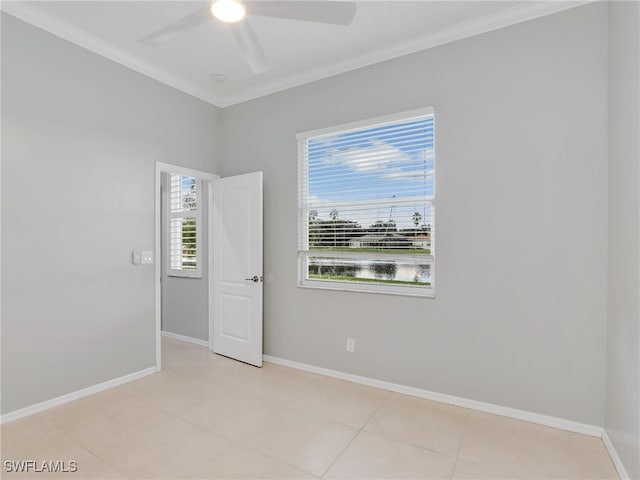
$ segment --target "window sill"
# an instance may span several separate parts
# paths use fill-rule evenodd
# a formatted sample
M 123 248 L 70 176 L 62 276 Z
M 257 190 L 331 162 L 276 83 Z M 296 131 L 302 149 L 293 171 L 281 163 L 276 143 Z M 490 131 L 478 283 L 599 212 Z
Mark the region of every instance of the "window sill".
M 404 286 L 395 286 L 380 284 L 354 283 L 348 282 L 332 281 L 304 280 L 298 283 L 298 288 L 318 290 L 325 290 L 360 293 L 379 294 L 399 296 L 406 296 L 424 298 L 435 298 L 435 288 Z
M 192 272 L 194 273 L 188 272 L 190 273 L 168 273 L 167 275 L 168 277 L 177 278 L 186 278 L 197 279 L 201 279 L 203 275 L 202 274 L 201 272 Z

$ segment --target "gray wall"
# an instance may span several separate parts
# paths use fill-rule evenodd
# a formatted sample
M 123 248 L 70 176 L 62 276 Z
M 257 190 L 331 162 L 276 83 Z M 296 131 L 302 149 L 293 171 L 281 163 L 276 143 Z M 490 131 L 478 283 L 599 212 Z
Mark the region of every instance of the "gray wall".
M 609 256 L 606 411 L 605 424 L 608 433 L 631 478 L 640 478 L 640 146 L 638 137 L 640 130 L 640 5 L 636 2 L 615 2 L 610 4 L 609 17 Z
M 162 161 L 227 175 L 257 170 L 265 171 L 265 273 L 274 275 L 265 288 L 265 349 L 268 354 L 399 383 L 594 424 L 604 425 L 606 288 L 610 291 L 606 427 L 633 475 L 637 470 L 637 384 L 627 379 L 638 359 L 637 304 L 638 270 L 624 263 L 623 248 L 638 259 L 638 213 L 637 162 L 633 164 L 632 130 L 621 129 L 631 114 L 613 86 L 610 182 L 610 282 L 607 286 L 607 5 L 595 4 L 361 69 L 236 106 L 221 111 L 3 14 L 2 19 L 2 199 L 3 259 L 2 412 L 7 412 L 154 365 L 153 267 L 130 264 L 131 249 L 153 247 L 153 164 Z M 296 289 L 296 132 L 430 105 L 436 106 L 438 150 L 437 299 L 428 299 Z M 624 53 L 612 46 L 611 81 L 632 82 L 621 59 Z M 614 28 L 631 28 L 623 11 L 611 9 Z M 357 338 L 357 354 L 344 353 L 345 337 Z M 205 339 L 207 333 L 171 328 L 175 332 Z M 610 36 L 611 45 L 625 42 L 623 30 Z M 221 134 L 225 135 L 225 164 L 219 161 Z
M 167 205 L 167 174 L 162 174 L 162 185 L 163 190 L 162 241 L 162 307 L 161 318 L 163 331 L 182 335 L 202 340 L 208 341 L 209 335 L 208 290 L 209 286 L 208 263 L 208 248 L 202 248 L 202 278 L 194 278 L 168 276 L 167 271 L 168 264 L 167 257 L 167 237 L 166 233 L 167 223 L 166 211 Z M 208 186 L 204 183 L 201 197 L 202 219 L 202 234 L 201 241 L 203 246 L 208 246 L 208 211 L 207 206 Z
M 594 4 L 361 69 L 224 109 L 223 121 L 225 138 L 223 176 L 262 169 L 265 174 L 265 274 L 273 274 L 273 282 L 265 285 L 265 352 L 274 356 L 412 386 L 597 425 L 604 424 L 607 211 L 607 4 Z M 433 299 L 300 289 L 296 287 L 296 132 L 353 121 L 430 105 L 436 107 L 437 167 L 437 297 Z M 357 340 L 356 354 L 345 353 L 345 337 Z
M 2 412 L 8 412 L 155 365 L 154 266 L 133 266 L 130 260 L 133 248 L 154 249 L 154 163 L 160 160 L 212 172 L 216 168 L 220 110 L 4 14 L 2 18 L 2 359 Z

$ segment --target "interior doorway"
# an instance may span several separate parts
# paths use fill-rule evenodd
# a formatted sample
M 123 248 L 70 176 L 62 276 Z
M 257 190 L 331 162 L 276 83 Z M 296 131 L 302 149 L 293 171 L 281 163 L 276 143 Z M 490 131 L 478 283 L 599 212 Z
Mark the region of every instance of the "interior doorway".
M 209 250 L 209 208 L 212 204 L 211 185 L 218 175 L 179 166 L 157 162 L 156 166 L 155 179 L 155 308 L 156 340 L 156 370 L 160 371 L 162 367 L 161 342 L 162 335 L 206 346 L 211 336 L 212 314 L 210 298 L 211 284 L 211 274 Z

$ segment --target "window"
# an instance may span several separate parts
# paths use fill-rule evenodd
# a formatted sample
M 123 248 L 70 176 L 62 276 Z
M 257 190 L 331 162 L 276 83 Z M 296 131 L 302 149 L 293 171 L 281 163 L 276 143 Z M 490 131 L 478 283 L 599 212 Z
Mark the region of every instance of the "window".
M 427 296 L 434 295 L 434 227 L 435 147 L 433 109 L 427 108 L 358 123 L 298 134 L 298 234 L 299 286 Z
M 201 193 L 201 181 L 189 175 L 169 174 L 169 193 L 167 213 L 168 217 L 168 233 L 169 237 L 168 246 L 168 275 L 172 276 L 193 277 L 202 277 L 201 258 L 201 207 L 200 203 Z

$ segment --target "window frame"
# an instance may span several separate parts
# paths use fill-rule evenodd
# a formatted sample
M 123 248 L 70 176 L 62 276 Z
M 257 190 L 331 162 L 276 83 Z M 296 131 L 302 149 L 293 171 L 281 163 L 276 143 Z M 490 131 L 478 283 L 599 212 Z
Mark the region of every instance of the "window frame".
M 203 278 L 202 253 L 202 189 L 204 184 L 201 178 L 187 173 L 177 172 L 167 172 L 167 189 L 166 212 L 165 216 L 166 224 L 166 233 L 165 231 L 167 245 L 166 250 L 167 272 L 167 276 L 171 277 L 194 278 Z M 171 221 L 174 219 L 187 219 L 194 218 L 196 222 L 196 268 L 187 270 L 173 268 L 171 260 Z M 196 210 L 175 212 L 171 212 L 171 180 L 173 175 L 177 175 L 181 177 L 190 177 L 195 180 L 196 188 Z
M 298 197 L 297 201 L 298 217 L 297 286 L 301 288 L 366 293 L 372 293 L 431 298 L 435 298 L 436 272 L 435 249 L 435 212 L 430 234 L 431 238 L 431 254 L 402 254 L 359 252 L 345 252 L 333 251 L 321 252 L 309 250 L 309 226 L 307 200 L 302 198 L 302 185 L 308 185 L 308 140 L 338 134 L 343 134 L 362 129 L 382 126 L 389 124 L 416 119 L 433 115 L 435 133 L 435 108 L 431 106 L 329 127 L 302 132 L 296 135 L 298 146 Z M 395 258 L 427 260 L 431 267 L 430 278 L 431 286 L 420 286 L 378 283 L 362 281 L 320 280 L 307 278 L 308 270 L 308 260 L 309 256 L 337 258 L 341 257 L 372 260 Z M 434 213 L 436 210 L 436 183 L 437 155 L 436 153 L 433 169 L 434 188 L 431 203 Z M 433 151 L 436 152 L 436 142 L 434 133 Z M 305 248 L 301 250 L 301 243 L 305 243 Z

